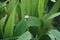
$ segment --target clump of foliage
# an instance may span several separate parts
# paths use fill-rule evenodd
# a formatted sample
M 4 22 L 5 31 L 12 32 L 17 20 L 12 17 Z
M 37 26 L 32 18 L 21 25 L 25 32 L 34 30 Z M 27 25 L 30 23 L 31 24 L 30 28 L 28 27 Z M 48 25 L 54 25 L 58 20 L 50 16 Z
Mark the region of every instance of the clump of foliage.
M 47 3 L 48 5 L 48 0 L 7 0 L 3 2 L 0 2 L 0 11 L 1 9 L 0 14 L 0 39 L 5 40 L 60 40 L 60 35 L 59 37 L 60 33 L 55 27 L 54 29 L 54 26 L 52 24 L 54 18 L 60 15 L 60 12 L 56 12 L 59 10 L 60 6 L 60 0 L 57 0 L 56 2 L 51 9 L 51 10 L 48 11 L 46 7 L 48 7 Z

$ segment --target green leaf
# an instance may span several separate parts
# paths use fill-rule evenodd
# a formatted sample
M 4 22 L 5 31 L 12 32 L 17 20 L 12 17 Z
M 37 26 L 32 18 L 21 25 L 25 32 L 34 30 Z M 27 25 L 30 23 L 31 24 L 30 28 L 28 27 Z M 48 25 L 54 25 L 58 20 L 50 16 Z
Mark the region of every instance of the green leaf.
M 13 35 L 14 25 L 14 13 L 11 13 L 11 14 L 8 19 L 7 23 L 5 27 L 4 33 L 4 37 L 7 37 L 5 38 L 10 37 Z
M 18 16 L 21 21 L 21 3 L 18 2 L 18 4 L 16 10 Z
M 22 19 L 16 26 L 15 30 L 15 34 L 16 36 L 20 35 L 24 33 L 28 27 L 27 28 L 27 24 L 25 20 L 26 19 Z
M 3 35 L 3 27 L 7 17 L 7 15 L 4 16 L 6 17 L 3 17 L 0 21 L 0 37 L 4 36 Z
M 60 12 L 53 14 L 47 18 L 47 21 L 52 19 L 60 15 Z
M 56 39 L 56 40 L 60 40 L 60 35 L 59 37 L 60 33 L 58 30 L 54 29 L 53 29 L 49 31 L 48 30 L 48 35 L 49 35 Z
M 28 27 L 34 26 L 39 27 L 40 27 L 40 20 L 36 17 L 30 17 L 27 19 L 22 19 L 16 26 L 15 31 L 15 35 L 20 35 L 24 33 Z
M 6 2 L 2 3 L 0 3 L 0 9 L 6 6 Z
M 5 10 L 8 14 L 9 16 L 13 10 L 16 6 L 19 0 L 6 0 L 9 2 L 7 6 L 6 5 Z
M 45 18 L 46 18 L 46 20 L 47 22 L 45 23 L 49 23 L 49 27 L 51 25 L 53 24 L 51 24 L 53 20 L 51 20 L 47 21 L 51 15 L 56 14 L 54 13 L 58 13 L 57 12 L 60 7 L 60 0 L 57 0 L 57 1 L 52 8 Z M 53 18 L 53 17 L 52 16 L 52 18 Z
M 23 19 L 25 15 L 29 15 L 30 14 L 30 10 L 31 8 L 30 7 L 31 3 L 30 5 L 31 1 L 32 0 L 21 0 L 21 16 Z
M 46 10 L 47 5 L 49 0 L 45 0 L 44 5 L 46 6 L 44 6 Z
M 17 24 L 19 22 L 19 18 L 17 12 L 15 10 L 15 16 L 14 23 Z
M 40 19 L 42 20 L 44 12 L 44 4 L 45 0 L 39 0 L 38 9 L 38 14 Z
M 13 0 L 12 1 L 13 4 L 15 3 L 17 4 L 13 5 L 14 6 L 12 7 L 14 8 L 11 8 L 12 6 L 11 6 L 10 6 L 8 11 L 10 12 L 10 15 L 7 22 L 4 32 L 4 36 L 5 38 L 10 37 L 14 36 L 13 35 L 14 25 L 14 20 L 15 12 L 17 5 L 18 0 L 17 2 L 15 1 L 17 0 L 13 1 Z M 10 8 L 12 9 L 10 11 Z
M 54 36 L 51 35 L 53 34 L 48 34 L 51 40 L 55 40 Z
M 25 15 L 36 16 L 37 16 L 38 11 L 37 13 L 38 9 L 38 0 L 22 0 L 21 3 L 21 15 L 22 19 Z
M 26 31 L 28 32 L 26 32 L 20 36 L 17 40 L 31 40 L 32 38 L 31 34 L 29 33 L 31 32 Z
M 41 26 L 40 21 L 40 19 L 36 17 L 30 16 L 27 20 L 27 25 L 29 26 L 33 26 L 40 27 Z
M 60 7 L 60 0 L 57 0 L 57 1 L 52 8 L 46 17 L 47 18 L 53 14 L 57 12 Z
M 30 5 L 31 9 L 30 11 L 31 11 L 29 15 L 32 16 L 37 16 L 38 14 L 37 15 L 38 11 L 38 1 L 40 0 L 31 0 L 30 4 L 32 5 Z
M 5 17 L 3 17 L 0 21 L 0 28 L 1 30 L 1 26 L 2 28 L 6 20 L 7 16 L 6 14 Z

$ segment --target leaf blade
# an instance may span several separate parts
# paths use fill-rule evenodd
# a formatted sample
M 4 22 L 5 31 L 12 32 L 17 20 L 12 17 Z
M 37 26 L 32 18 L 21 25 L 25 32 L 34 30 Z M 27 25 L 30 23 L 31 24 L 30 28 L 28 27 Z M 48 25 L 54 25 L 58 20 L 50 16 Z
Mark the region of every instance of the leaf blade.
M 20 36 L 17 40 L 28 40 L 32 39 L 32 37 L 30 33 L 31 32 L 26 31 L 28 32 L 26 32 Z

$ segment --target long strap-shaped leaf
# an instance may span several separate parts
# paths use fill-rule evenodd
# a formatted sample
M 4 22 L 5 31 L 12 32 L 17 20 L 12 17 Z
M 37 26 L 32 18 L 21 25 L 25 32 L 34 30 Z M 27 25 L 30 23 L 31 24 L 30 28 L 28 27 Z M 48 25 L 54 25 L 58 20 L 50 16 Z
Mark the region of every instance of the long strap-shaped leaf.
M 7 2 L 9 2 L 8 4 L 5 8 L 5 10 L 8 14 L 9 16 L 13 10 L 11 9 L 15 9 L 14 8 L 17 2 L 18 1 L 20 0 L 7 0 Z
M 60 40 L 60 35 L 59 37 L 60 33 L 58 30 L 54 29 L 52 30 L 48 31 L 48 35 L 51 36 L 53 36 L 51 37 L 57 40 Z
M 25 15 L 32 15 L 36 16 L 38 7 L 37 8 L 38 4 L 38 0 L 21 0 L 21 15 L 22 19 Z
M 17 40 L 31 40 L 32 38 L 31 34 L 29 33 L 31 32 L 26 31 L 28 32 L 26 32 L 20 36 Z
M 14 25 L 14 21 L 15 11 L 17 6 L 17 2 L 19 1 L 17 1 L 12 10 L 11 12 L 10 10 L 10 15 L 7 22 L 4 32 L 4 36 L 5 38 L 13 36 Z M 13 1 L 14 2 L 17 0 Z
M 4 36 L 3 35 L 3 27 L 7 17 L 7 15 L 1 19 L 0 22 L 0 37 Z
M 57 1 L 50 11 L 46 17 L 47 18 L 51 15 L 57 12 L 60 7 L 60 0 L 57 0 Z
M 57 12 L 60 6 L 60 0 L 57 0 L 57 2 L 55 4 L 52 8 L 46 17 L 46 23 L 48 23 L 49 26 L 53 25 L 51 23 L 52 23 L 52 19 L 51 18 L 53 18 L 53 17 L 51 17 L 51 15 L 54 15 L 55 18 L 56 14 L 55 13 Z M 49 21 L 49 17 L 51 17 Z M 57 14 L 57 17 L 59 14 Z M 55 14 L 55 15 L 54 14 Z M 48 21 L 47 21 L 48 20 Z
M 13 34 L 13 30 L 14 26 L 13 28 L 14 24 L 14 13 L 10 13 L 12 14 L 10 15 L 5 28 L 4 33 L 4 37 L 11 37 Z
M 31 0 L 30 4 L 31 4 L 30 8 L 31 6 L 31 11 L 30 15 L 33 16 L 37 16 L 38 14 L 37 15 L 38 11 L 38 1 L 40 0 Z
M 31 8 L 30 7 L 31 3 L 30 5 L 31 0 L 21 0 L 21 17 L 24 18 L 24 16 L 30 14 L 30 10 Z
M 18 4 L 16 10 L 17 13 L 20 20 L 21 20 L 21 3 L 18 2 Z
M 53 14 L 48 18 L 47 17 L 47 21 L 48 21 L 60 15 L 60 12 Z
M 51 40 L 55 40 L 55 39 L 52 34 L 48 34 Z
M 47 5 L 49 0 L 45 0 L 44 5 L 46 6 L 44 6 L 46 10 Z
M 39 18 L 42 20 L 44 12 L 44 1 L 46 0 L 39 0 L 38 11 Z

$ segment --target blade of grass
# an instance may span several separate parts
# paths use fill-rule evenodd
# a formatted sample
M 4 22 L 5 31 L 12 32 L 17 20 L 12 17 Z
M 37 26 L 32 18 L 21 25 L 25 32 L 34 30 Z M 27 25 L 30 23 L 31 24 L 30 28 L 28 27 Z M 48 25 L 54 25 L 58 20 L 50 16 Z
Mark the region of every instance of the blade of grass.
M 47 18 L 51 15 L 57 12 L 60 7 L 60 0 L 57 0 L 57 1 L 50 11 L 46 17 Z
M 44 5 L 46 6 L 44 6 L 46 10 L 47 5 L 49 0 L 45 0 Z
M 19 18 L 17 12 L 15 11 L 14 23 L 17 24 L 19 22 Z
M 3 35 L 3 26 L 6 20 L 7 16 L 6 14 L 5 17 L 3 17 L 0 21 L 0 37 L 4 36 Z
M 0 20 L 0 27 L 3 27 L 4 23 L 7 17 L 7 15 Z M 1 28 L 0 29 L 1 29 Z
M 37 16 L 38 14 L 37 15 L 38 11 L 38 1 L 40 0 L 31 0 L 30 5 L 31 3 L 31 11 L 30 15 L 33 16 Z
M 41 25 L 40 23 L 40 19 L 36 17 L 30 16 L 27 21 L 27 25 L 29 26 L 33 26 L 40 27 Z
M 37 16 L 38 11 L 37 13 L 38 7 L 38 0 L 22 0 L 21 3 L 21 15 L 22 19 L 25 15 Z
M 53 14 L 48 18 L 47 17 L 47 21 L 48 21 L 60 15 L 60 12 Z
M 38 15 L 41 20 L 42 20 L 44 13 L 44 4 L 45 0 L 39 0 L 38 9 Z
M 60 33 L 58 30 L 54 29 L 53 29 L 49 31 L 48 30 L 48 34 L 53 36 L 56 40 L 60 40 L 60 35 L 59 37 Z
M 10 37 L 13 35 L 14 23 L 14 13 L 12 13 L 9 17 L 9 18 L 6 25 L 4 32 L 4 36 L 5 38 Z
M 48 34 L 51 40 L 55 40 L 55 38 L 51 35 L 53 34 Z
M 9 2 L 7 6 L 5 7 L 5 11 L 6 11 L 9 16 L 13 10 L 11 9 L 15 9 L 14 8 L 19 0 L 7 0 L 7 2 Z
M 18 2 L 18 4 L 16 10 L 17 14 L 19 18 L 20 21 L 21 19 L 21 3 Z
M 50 16 L 56 13 L 60 7 L 59 8 L 60 2 L 60 0 L 57 0 L 57 1 L 52 8 L 46 17 L 46 22 L 48 25 L 49 26 L 53 27 L 52 26 L 52 22 L 53 20 L 52 19 L 48 21 L 47 20 Z
M 30 7 L 31 3 L 30 5 L 31 0 L 21 0 L 21 16 L 23 19 L 25 15 L 29 15 L 30 14 L 30 10 L 31 8 Z
M 17 5 L 18 0 L 17 3 L 16 1 L 16 0 L 15 1 L 11 0 L 13 1 L 13 3 L 16 2 L 16 4 L 14 5 L 12 11 L 10 9 L 9 13 L 10 11 L 10 16 L 9 17 L 6 25 L 4 31 L 4 38 L 12 37 L 13 36 L 14 24 L 14 20 L 15 12 Z

